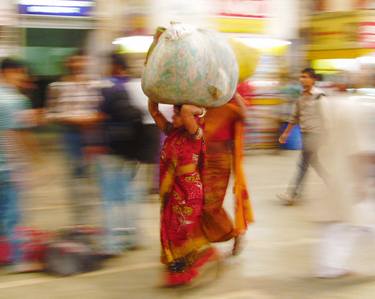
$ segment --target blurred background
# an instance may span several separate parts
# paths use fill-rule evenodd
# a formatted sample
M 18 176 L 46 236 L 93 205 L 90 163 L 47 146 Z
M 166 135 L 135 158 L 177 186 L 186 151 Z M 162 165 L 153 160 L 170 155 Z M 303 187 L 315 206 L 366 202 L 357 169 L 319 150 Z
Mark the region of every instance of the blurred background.
M 352 107 L 360 107 L 354 116 L 367 124 L 360 125 L 356 130 L 369 132 L 375 129 L 373 112 L 375 88 L 375 1 L 371 0 L 0 0 L 0 60 L 6 57 L 15 57 L 22 60 L 28 71 L 29 85 L 24 91 L 37 117 L 33 132 L 39 146 L 39 155 L 43 158 L 41 164 L 33 164 L 22 197 L 23 224 L 43 230 L 55 231 L 73 225 L 68 188 L 68 168 L 64 158 L 65 150 L 60 140 L 62 128 L 45 120 L 50 84 L 59 80 L 68 74 L 67 59 L 82 49 L 88 58 L 83 71 L 92 78 L 108 77 L 109 65 L 108 54 L 114 52 L 126 58 L 129 73 L 133 83 L 129 87 L 132 99 L 146 112 L 147 100 L 141 89 L 141 77 L 147 52 L 152 42 L 156 26 L 167 26 L 172 21 L 182 22 L 219 31 L 242 45 L 237 55 L 251 75 L 243 78 L 252 91 L 247 94 L 250 103 L 246 119 L 245 149 L 246 153 L 245 168 L 256 215 L 256 223 L 248 235 L 248 246 L 242 256 L 229 264 L 220 282 L 192 292 L 163 290 L 158 288 L 159 258 L 158 227 L 159 215 L 157 158 L 162 137 L 153 126 L 150 132 L 151 162 L 143 164 L 137 173 L 136 186 L 142 193 L 136 205 L 139 232 L 138 251 L 128 251 L 122 256 L 110 261 L 99 271 L 58 280 L 40 273 L 11 276 L 1 267 L 0 286 L 0 298 L 119 298 L 125 296 L 132 298 L 175 298 L 180 295 L 184 298 L 312 298 L 373 298 L 374 283 L 364 280 L 349 286 L 348 281 L 331 285 L 306 279 L 311 269 L 310 248 L 316 244 L 319 236 L 302 207 L 285 210 L 276 203 L 275 194 L 286 187 L 293 174 L 297 158 L 302 145 L 299 128 L 295 129 L 286 144 L 280 146 L 278 139 L 290 116 L 301 89 L 298 80 L 301 69 L 312 66 L 320 77 L 317 84 L 329 96 L 336 96 L 340 90 L 346 94 L 366 96 L 345 110 L 344 114 L 352 115 Z M 90 215 L 85 225 L 101 226 L 99 191 L 93 174 L 87 178 L 86 189 L 82 191 L 88 199 L 81 208 Z M 374 264 L 372 250 L 367 248 L 359 263 L 360 270 L 372 272 Z M 316 175 L 312 174 L 309 180 L 307 197 L 315 197 L 324 189 Z M 371 134 L 362 138 L 374 138 Z M 331 151 L 325 154 L 330 159 Z
M 109 1 L 20 1 L 2 0 L 0 6 L 0 57 L 15 56 L 22 58 L 27 65 L 36 87 L 33 99 L 33 108 L 45 108 L 47 86 L 66 73 L 64 62 L 68 56 L 78 49 L 83 49 L 91 58 L 87 69 L 90 74 L 100 76 L 106 73 L 106 55 L 114 50 L 127 56 L 132 75 L 140 78 L 146 52 L 152 41 L 152 35 L 157 26 L 166 26 L 172 21 L 179 21 L 220 31 L 229 37 L 233 37 L 250 47 L 255 48 L 260 52 L 258 59 L 249 59 L 254 61 L 255 72 L 251 78 L 251 83 L 255 88 L 254 111 L 265 110 L 273 117 L 253 120 L 252 125 L 260 129 L 253 130 L 253 147 L 275 147 L 273 130 L 276 130 L 275 120 L 285 118 L 294 94 L 299 70 L 306 66 L 313 66 L 322 77 L 321 84 L 331 91 L 337 81 L 349 82 L 352 88 L 372 87 L 373 83 L 373 67 L 375 63 L 373 33 L 374 1 L 346 0 L 337 1 L 279 0 L 230 1 L 216 0 L 175 1 L 171 0 L 149 1 L 144 0 L 126 1 L 115 0 Z M 247 58 L 246 50 L 242 55 Z

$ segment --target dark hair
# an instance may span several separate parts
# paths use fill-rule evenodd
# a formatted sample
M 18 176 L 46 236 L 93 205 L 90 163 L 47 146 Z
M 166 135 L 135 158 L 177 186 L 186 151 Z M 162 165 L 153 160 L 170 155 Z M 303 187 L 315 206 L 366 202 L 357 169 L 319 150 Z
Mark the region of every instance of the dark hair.
M 173 105 L 173 109 L 179 111 L 181 111 L 182 105 Z
M 319 81 L 323 81 L 324 79 L 323 75 L 321 74 L 316 74 L 316 80 Z
M 306 68 L 301 71 L 301 73 L 308 74 L 311 78 L 316 79 L 317 79 L 317 75 L 314 69 L 309 67 L 310 68 Z
M 128 65 L 127 62 L 123 56 L 123 55 L 115 53 L 112 53 L 110 56 L 110 61 L 113 66 L 117 66 L 125 70 L 128 69 Z
M 71 54 L 71 57 L 78 56 L 87 56 L 87 52 L 86 51 L 82 49 L 79 49 L 77 50 Z
M 1 63 L 0 68 L 2 72 L 9 69 L 21 69 L 25 67 L 25 66 L 21 61 L 11 58 L 4 58 Z

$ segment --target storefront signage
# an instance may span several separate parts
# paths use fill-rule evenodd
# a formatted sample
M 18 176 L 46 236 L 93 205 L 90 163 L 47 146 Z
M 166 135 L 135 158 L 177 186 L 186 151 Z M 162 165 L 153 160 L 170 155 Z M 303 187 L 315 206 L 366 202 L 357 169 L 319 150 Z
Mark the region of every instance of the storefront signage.
M 375 22 L 362 22 L 359 27 L 359 34 L 360 42 L 363 47 L 371 48 L 375 48 Z
M 308 57 L 312 59 L 354 58 L 365 54 L 372 51 L 375 47 L 375 11 L 371 10 L 361 10 L 349 12 L 331 12 L 318 14 L 312 17 L 307 37 L 309 46 Z
M 375 11 L 373 10 L 366 10 L 362 12 L 363 16 L 364 17 L 362 17 L 358 27 L 359 33 L 359 40 L 361 47 L 375 49 Z
M 60 16 L 69 16 L 76 17 L 74 16 L 82 17 L 82 16 L 86 17 L 91 15 L 93 9 L 95 4 L 95 0 L 19 0 L 18 5 L 19 13 L 29 15 L 37 15 Z
M 308 37 L 310 46 L 310 50 L 326 50 L 349 49 L 358 48 L 358 33 L 357 35 L 359 16 L 354 12 L 345 12 L 343 13 L 324 13 L 313 17 L 310 27 Z
M 217 26 L 217 29 L 223 32 L 235 32 L 259 34 L 264 33 L 269 12 L 269 0 L 213 0 L 215 13 L 214 20 Z
M 267 7 L 268 4 L 266 0 L 216 0 L 216 4 L 219 15 L 233 17 L 257 18 L 266 18 L 268 10 Z

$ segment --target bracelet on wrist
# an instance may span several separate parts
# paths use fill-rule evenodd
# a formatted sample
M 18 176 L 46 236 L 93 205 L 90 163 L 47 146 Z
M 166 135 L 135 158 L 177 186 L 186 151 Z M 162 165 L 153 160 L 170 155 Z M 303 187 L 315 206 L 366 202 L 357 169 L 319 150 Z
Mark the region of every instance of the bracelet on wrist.
M 201 113 L 197 116 L 200 118 L 204 117 L 206 115 L 207 111 L 205 108 L 201 108 Z

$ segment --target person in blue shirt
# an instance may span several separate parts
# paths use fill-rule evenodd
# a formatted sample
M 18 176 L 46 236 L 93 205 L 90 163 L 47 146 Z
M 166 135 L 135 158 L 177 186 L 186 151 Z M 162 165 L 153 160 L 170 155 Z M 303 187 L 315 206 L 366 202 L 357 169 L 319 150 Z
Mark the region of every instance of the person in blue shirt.
M 10 262 L 15 268 L 14 272 L 21 272 L 28 267 L 24 260 L 22 252 L 22 241 L 17 237 L 16 228 L 20 224 L 21 216 L 21 212 L 19 204 L 21 174 L 23 169 L 25 168 L 26 158 L 30 158 L 30 151 L 27 157 L 25 150 L 30 150 L 30 142 L 28 133 L 25 129 L 31 125 L 31 116 L 29 108 L 29 101 L 19 91 L 25 76 L 23 64 L 14 59 L 6 58 L 1 62 L 0 71 L 0 235 L 6 238 L 10 245 Z

